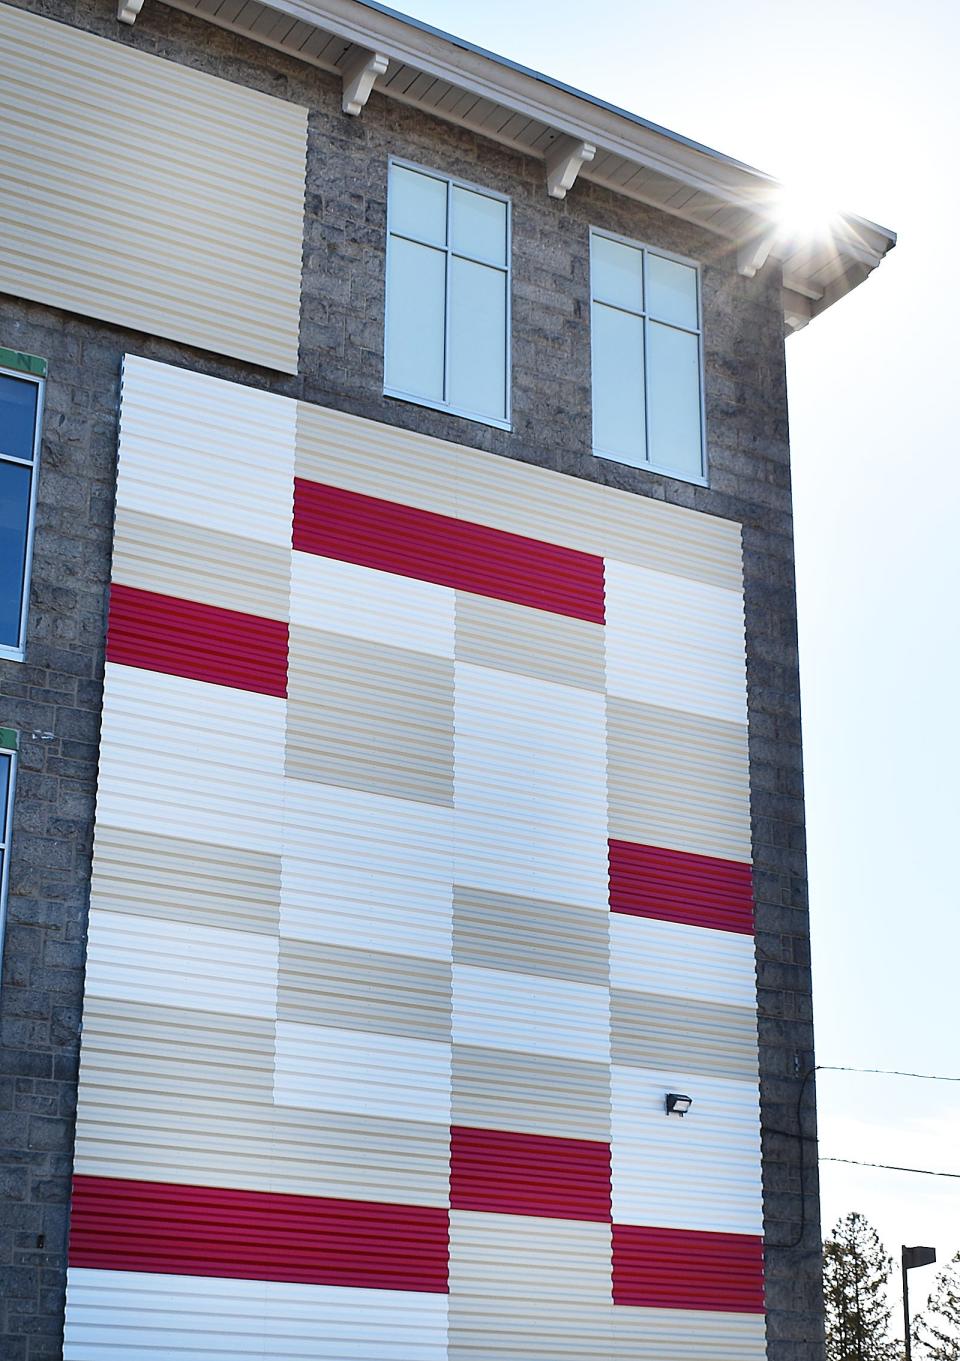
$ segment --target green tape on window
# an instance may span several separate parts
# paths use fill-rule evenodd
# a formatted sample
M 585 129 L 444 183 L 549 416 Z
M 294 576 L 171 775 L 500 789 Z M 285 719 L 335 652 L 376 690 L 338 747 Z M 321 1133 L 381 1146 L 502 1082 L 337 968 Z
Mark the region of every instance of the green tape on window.
M 0 368 L 5 368 L 27 373 L 44 379 L 47 375 L 47 361 L 43 358 L 0 346 Z
M 18 751 L 18 734 L 16 730 L 9 728 L 0 727 L 0 749 L 11 751 Z

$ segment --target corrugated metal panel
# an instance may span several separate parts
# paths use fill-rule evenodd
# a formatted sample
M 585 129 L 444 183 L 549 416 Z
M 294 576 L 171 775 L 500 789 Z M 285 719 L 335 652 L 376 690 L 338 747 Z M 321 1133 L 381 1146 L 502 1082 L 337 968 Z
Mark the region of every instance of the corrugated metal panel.
M 758 1085 L 754 1082 L 736 1081 L 669 1069 L 653 1070 L 615 1065 L 612 1070 L 612 1143 L 613 1217 L 615 1223 L 734 1233 L 761 1234 L 762 1214 Z M 684 1092 L 694 1099 L 689 1115 L 668 1120 L 664 1113 L 664 1096 L 669 1091 Z
M 359 1031 L 281 1021 L 277 1026 L 274 1098 L 278 1105 L 309 1107 L 358 1115 L 373 1113 L 382 1118 L 450 1125 L 451 1046 L 396 1034 Z
M 0 132 L 0 170 L 9 190 L 4 198 L 0 290 L 295 374 L 297 370 L 307 109 L 4 4 L 0 9 L 0 64 L 6 96 L 20 115 Z
M 252 1290 L 249 1281 L 123 1271 L 71 1268 L 68 1274 L 68 1309 L 64 1361 L 133 1361 L 171 1361 L 173 1345 L 183 1358 L 255 1358 L 259 1361 L 340 1361 L 346 1356 L 355 1361 L 446 1361 L 447 1298 L 440 1294 L 266 1282 Z
M 458 963 L 529 974 L 537 974 L 607 987 L 609 980 L 609 923 L 607 915 L 590 909 L 495 893 L 474 888 L 456 887 L 454 891 L 453 959 Z
M 459 964 L 453 966 L 453 1040 L 458 1044 L 605 1063 L 609 1060 L 609 990 L 570 981 L 505 972 Z
M 683 1231 L 615 1224 L 613 1231 L 613 1291 L 615 1303 L 652 1307 L 674 1307 L 710 1310 L 730 1309 L 761 1314 L 763 1310 L 763 1241 L 756 1235 Z
M 751 938 L 737 933 L 614 913 L 610 920 L 610 979 L 613 988 L 630 989 L 754 1009 L 756 1005 L 754 945 Z
M 452 1120 L 456 1124 L 563 1137 L 610 1141 L 610 1069 L 607 1063 L 455 1044 L 453 1050 Z
M 296 626 L 290 630 L 286 772 L 293 777 L 445 806 L 453 803 L 453 661 L 417 652 Z
M 607 693 L 637 701 L 676 708 L 731 722 L 746 723 L 746 684 L 742 593 L 607 559 L 605 574 L 607 613 L 606 646 Z
M 297 427 L 297 476 L 453 517 L 465 506 L 474 522 L 596 554 L 737 590 L 742 586 L 739 524 L 699 513 L 351 415 L 299 403 Z
M 716 1004 L 687 998 L 669 998 L 662 994 L 614 989 L 611 994 L 611 1053 L 614 1063 L 635 1065 L 649 1069 L 677 1069 L 714 1076 L 757 1080 L 757 1029 L 755 1008 Z
M 609 811 L 609 834 L 615 839 L 742 861 L 750 860 L 749 770 L 746 726 L 613 697 L 607 700 Z
M 753 906 L 752 873 L 749 863 L 611 838 L 609 844 L 610 906 L 615 913 L 660 919 L 697 927 L 747 934 L 753 933 Z
M 309 942 L 281 941 L 278 1010 L 280 1019 L 320 1026 L 331 1026 L 441 1042 L 450 1040 L 451 965 L 443 961 Z
M 613 1309 L 613 1347 L 611 1355 L 618 1361 L 720 1361 L 762 1361 L 766 1355 L 764 1319 L 762 1315 L 715 1311 L 698 1311 L 675 1309 L 653 1309 L 619 1305 Z
M 604 689 L 604 628 L 599 625 L 503 601 L 457 591 L 456 600 L 456 657 L 460 660 L 562 684 L 597 690 Z
M 612 1215 L 609 1143 L 455 1126 L 451 1129 L 451 1207 L 455 1209 L 609 1223 Z

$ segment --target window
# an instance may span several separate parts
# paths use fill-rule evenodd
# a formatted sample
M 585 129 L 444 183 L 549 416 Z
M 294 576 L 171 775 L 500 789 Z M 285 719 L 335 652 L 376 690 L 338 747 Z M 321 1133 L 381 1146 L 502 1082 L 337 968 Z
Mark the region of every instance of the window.
M 385 340 L 385 394 L 509 429 L 510 214 L 506 198 L 410 165 L 392 161 L 389 173 Z
M 699 275 L 696 265 L 596 231 L 591 233 L 593 443 L 595 455 L 696 482 L 706 481 L 703 421 Z
M 25 638 L 36 485 L 44 361 L 10 351 L 0 350 L 0 657 L 22 660 Z
M 7 885 L 9 867 L 8 860 L 12 821 L 13 797 L 17 741 L 16 733 L 8 729 L 0 728 L 0 959 L 2 959 Z

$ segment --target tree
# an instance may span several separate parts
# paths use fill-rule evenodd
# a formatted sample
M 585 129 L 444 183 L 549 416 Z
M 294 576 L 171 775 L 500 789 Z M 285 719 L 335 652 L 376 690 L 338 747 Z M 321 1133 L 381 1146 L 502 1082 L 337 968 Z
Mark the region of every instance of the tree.
M 854 1211 L 838 1221 L 824 1247 L 824 1294 L 826 1317 L 828 1361 L 890 1361 L 899 1354 L 899 1347 L 889 1339 L 890 1309 L 887 1292 L 893 1264 L 874 1230 L 864 1216 Z
M 927 1361 L 960 1361 L 960 1251 L 937 1275 L 925 1309 L 916 1318 L 913 1332 L 916 1344 L 924 1349 L 921 1354 Z

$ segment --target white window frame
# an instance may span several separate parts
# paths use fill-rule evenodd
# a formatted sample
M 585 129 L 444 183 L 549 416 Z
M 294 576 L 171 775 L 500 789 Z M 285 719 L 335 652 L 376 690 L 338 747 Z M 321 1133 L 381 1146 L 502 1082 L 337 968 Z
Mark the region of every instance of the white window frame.
M 27 460 L 0 453 L 0 461 L 31 467 L 31 487 L 29 504 L 19 632 L 17 644 L 0 644 L 0 659 L 21 661 L 25 659 L 26 640 L 36 513 L 37 491 L 39 477 L 41 433 L 42 427 L 45 378 L 22 369 L 0 365 L 0 375 L 31 383 L 38 387 L 32 458 Z
M 501 419 L 390 387 L 384 380 L 383 396 L 443 412 L 481 424 L 508 431 L 512 429 L 512 201 L 509 196 L 472 182 L 402 158 L 390 156 L 388 160 L 387 203 L 387 232 L 385 276 L 384 340 L 384 368 L 386 368 L 386 338 L 388 334 L 389 283 L 394 235 L 392 197 L 389 191 L 391 170 L 394 166 L 412 171 L 442 182 L 448 186 L 447 198 L 446 247 L 418 241 L 401 233 L 395 234 L 420 245 L 426 244 L 445 253 L 444 310 L 444 387 L 446 391 L 449 356 L 450 316 L 450 260 L 452 256 L 492 268 L 489 260 L 481 260 L 452 250 L 450 226 L 452 197 L 449 188 L 458 187 L 504 203 L 506 207 L 506 225 L 505 262 L 506 290 L 504 351 L 505 359 L 505 418 Z
M 595 457 L 627 466 L 636 467 L 695 485 L 709 486 L 705 407 L 705 383 L 702 302 L 702 268 L 697 260 L 600 228 L 590 227 L 590 289 L 591 349 L 591 431 L 592 451 Z M 598 236 L 641 251 L 643 259 L 643 312 L 630 314 L 641 318 L 643 323 L 644 445 L 646 456 L 641 463 L 625 463 L 623 454 L 602 450 L 594 443 L 592 422 L 594 353 L 592 320 L 595 301 L 593 283 L 593 240 Z M 688 334 L 696 334 L 698 345 L 699 417 L 701 460 L 701 473 L 698 477 L 649 460 L 648 384 L 647 379 L 649 313 L 647 309 L 647 290 L 646 261 L 649 254 L 695 269 L 697 285 L 697 332 L 678 326 L 673 328 Z M 674 325 L 655 318 L 659 325 Z
M 0 821 L 0 906 L 0 965 L 2 967 L 10 860 L 10 847 L 12 836 L 14 795 L 17 767 L 17 749 L 16 734 L 10 730 L 0 729 L 0 753 L 10 757 L 8 779 L 6 791 L 6 817 Z

